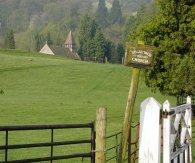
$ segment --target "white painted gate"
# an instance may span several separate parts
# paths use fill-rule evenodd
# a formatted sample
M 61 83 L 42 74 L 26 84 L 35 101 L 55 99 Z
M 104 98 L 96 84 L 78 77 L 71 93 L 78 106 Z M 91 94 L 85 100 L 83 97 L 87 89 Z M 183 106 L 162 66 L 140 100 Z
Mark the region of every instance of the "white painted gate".
M 140 129 L 139 150 L 139 163 L 172 163 L 170 162 L 177 163 L 192 163 L 192 148 L 191 144 L 192 130 L 191 121 L 192 117 L 191 108 L 191 99 L 189 96 L 187 99 L 187 104 L 175 107 L 171 107 L 169 102 L 165 101 L 162 109 L 160 104 L 153 98 L 148 98 L 141 104 L 140 123 Z M 162 141 L 161 137 L 161 123 L 163 127 L 162 133 L 163 139 Z M 163 144 L 163 149 L 161 153 L 161 143 Z

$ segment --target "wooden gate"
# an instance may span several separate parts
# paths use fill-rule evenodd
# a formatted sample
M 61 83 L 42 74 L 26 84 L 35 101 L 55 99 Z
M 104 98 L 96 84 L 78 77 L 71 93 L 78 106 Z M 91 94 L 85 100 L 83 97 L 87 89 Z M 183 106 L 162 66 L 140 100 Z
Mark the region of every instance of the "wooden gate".
M 139 163 L 147 163 L 145 162 L 154 163 L 161 163 L 159 162 L 168 163 L 192 163 L 192 148 L 191 144 L 192 134 L 192 125 L 191 118 L 192 120 L 191 105 L 191 98 L 188 96 L 186 104 L 175 107 L 171 107 L 170 103 L 166 100 L 163 105 L 163 110 L 160 104 L 153 98 L 149 98 L 144 101 L 141 105 L 140 124 L 140 131 L 139 152 Z M 161 139 L 161 126 L 162 124 L 162 133 L 163 139 Z M 161 153 L 161 143 L 163 144 L 163 149 Z

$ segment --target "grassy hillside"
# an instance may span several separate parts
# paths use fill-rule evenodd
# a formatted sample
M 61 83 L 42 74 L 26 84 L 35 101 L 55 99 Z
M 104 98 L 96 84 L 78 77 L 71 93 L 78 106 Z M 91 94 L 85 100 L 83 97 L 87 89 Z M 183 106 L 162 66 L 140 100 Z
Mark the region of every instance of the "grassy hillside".
M 121 130 L 130 82 L 131 76 L 131 68 L 126 67 L 119 65 L 87 63 L 86 62 L 76 61 L 58 57 L 16 51 L 4 50 L 0 50 L 0 91 L 2 92 L 0 95 L 0 125 L 18 125 L 41 124 L 86 123 L 95 120 L 95 112 L 98 107 L 106 107 L 108 110 L 108 118 L 107 135 L 111 134 Z M 138 120 L 140 103 L 147 97 L 152 96 L 162 103 L 164 100 L 169 99 L 174 105 L 176 102 L 174 98 L 162 96 L 158 92 L 154 94 L 145 85 L 141 77 L 140 80 L 139 89 L 136 104 L 134 120 Z M 86 135 L 86 133 L 80 133 L 73 137 L 70 133 L 66 133 L 66 137 L 76 138 L 82 135 Z M 41 136 L 30 139 L 37 141 Z M 20 140 L 13 138 L 13 143 L 14 141 L 20 142 Z M 65 136 L 60 132 L 61 137 Z M 0 134 L 0 138 L 4 137 Z M 4 143 L 1 139 L 0 143 Z M 29 134 L 26 139 L 28 139 Z
M 0 124 L 3 125 L 22 124 L 63 123 L 75 123 L 91 121 L 95 119 L 95 112 L 97 108 L 102 106 L 108 108 L 108 118 L 110 123 L 116 125 L 114 128 L 107 126 L 112 130 L 120 129 L 123 118 L 131 76 L 131 68 L 124 67 L 119 65 L 109 65 L 89 63 L 70 60 L 62 58 L 46 56 L 31 53 L 27 54 L 23 52 L 13 51 L 4 51 L 0 50 L 0 57 L 1 62 L 0 69 L 0 88 L 5 93 L 0 95 L 0 108 L 2 113 L 0 119 L 1 119 Z M 146 97 L 153 96 L 161 102 L 168 98 L 175 104 L 174 98 L 172 98 L 161 96 L 159 93 L 153 94 L 150 90 L 146 88 L 144 82 L 140 81 L 135 114 L 138 114 L 140 102 L 144 100 Z

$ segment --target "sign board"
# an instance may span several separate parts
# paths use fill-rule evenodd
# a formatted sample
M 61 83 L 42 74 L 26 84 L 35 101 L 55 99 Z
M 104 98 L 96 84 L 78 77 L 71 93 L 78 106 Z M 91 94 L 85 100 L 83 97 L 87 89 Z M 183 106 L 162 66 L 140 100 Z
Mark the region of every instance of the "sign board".
M 125 59 L 125 65 L 128 66 L 140 68 L 144 68 L 149 67 L 152 65 L 153 57 L 153 52 L 154 48 L 150 46 L 134 44 L 128 43 L 126 48 Z

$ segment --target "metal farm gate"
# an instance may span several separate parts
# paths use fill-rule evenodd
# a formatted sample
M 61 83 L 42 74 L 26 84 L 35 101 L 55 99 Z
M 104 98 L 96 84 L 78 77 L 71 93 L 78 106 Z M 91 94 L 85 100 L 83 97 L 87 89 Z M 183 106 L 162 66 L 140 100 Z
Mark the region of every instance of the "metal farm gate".
M 93 152 L 95 149 L 95 136 L 94 123 L 92 122 L 93 123 L 81 124 L 69 124 L 49 125 L 41 125 L 21 126 L 0 126 L 0 132 L 3 136 L 2 132 L 6 133 L 5 134 L 4 143 L 5 144 L 0 146 L 0 151 L 4 151 L 4 161 L 0 161 L 0 163 L 22 163 L 33 162 L 50 161 L 51 163 L 55 160 L 62 160 L 76 158 L 90 158 L 91 162 L 91 163 L 95 163 L 95 153 Z M 50 142 L 43 143 L 21 144 L 13 144 L 9 142 L 9 136 L 11 132 L 26 131 L 34 131 L 36 130 L 49 130 L 50 132 Z M 48 157 L 30 158 L 23 159 L 19 160 L 15 160 L 9 159 L 9 153 L 11 150 L 22 149 L 32 148 L 36 148 L 37 147 L 46 147 L 50 148 L 50 154 Z M 87 129 L 91 130 L 90 135 L 89 134 L 90 139 L 81 140 L 67 141 L 54 141 L 55 136 L 54 131 L 58 130 L 60 129 Z M 74 145 L 76 144 L 89 144 L 91 149 L 88 153 L 80 153 L 56 156 L 54 154 L 54 147 L 61 146 Z M 30 140 L 30 136 L 28 142 L 32 141 Z

